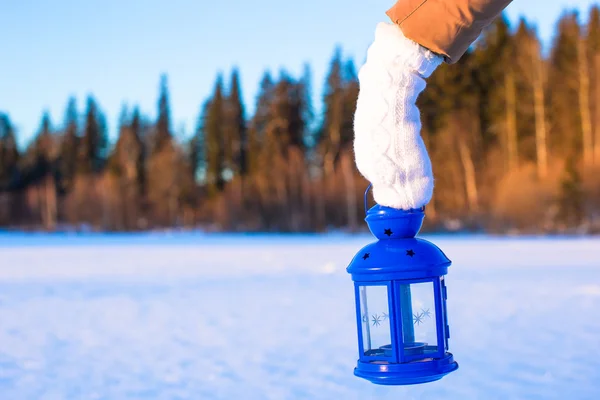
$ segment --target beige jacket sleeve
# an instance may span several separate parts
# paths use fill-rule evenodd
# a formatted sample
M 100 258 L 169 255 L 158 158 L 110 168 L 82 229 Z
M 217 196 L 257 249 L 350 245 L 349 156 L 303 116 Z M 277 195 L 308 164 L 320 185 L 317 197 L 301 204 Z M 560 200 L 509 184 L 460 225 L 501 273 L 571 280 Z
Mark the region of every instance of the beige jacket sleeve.
M 398 0 L 395 5 L 386 12 L 387 16 L 400 27 L 405 36 L 434 52 L 444 56 L 447 62 L 452 64 L 458 61 L 485 28 L 510 4 L 512 0 Z

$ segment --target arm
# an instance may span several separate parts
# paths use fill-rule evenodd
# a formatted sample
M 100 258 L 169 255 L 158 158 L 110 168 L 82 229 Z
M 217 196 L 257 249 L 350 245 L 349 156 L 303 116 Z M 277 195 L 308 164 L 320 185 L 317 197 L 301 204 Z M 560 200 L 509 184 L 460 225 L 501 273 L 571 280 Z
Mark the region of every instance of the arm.
M 354 149 L 356 166 L 363 176 L 372 183 L 375 201 L 380 205 L 401 209 L 417 209 L 427 204 L 432 197 L 434 181 L 431 162 L 420 134 L 421 127 L 420 114 L 416 104 L 417 97 L 426 88 L 426 80 L 442 62 L 455 63 L 464 53 L 485 27 L 491 23 L 511 1 L 509 0 L 399 0 L 387 13 L 394 23 L 380 23 L 375 30 L 375 37 L 367 52 L 366 62 L 359 71 L 359 92 L 354 119 Z
M 395 5 L 386 12 L 391 21 L 400 27 L 405 36 L 437 54 L 443 55 L 448 63 L 455 63 L 463 55 L 471 44 L 475 41 L 482 31 L 488 25 L 510 4 L 512 0 L 398 0 Z

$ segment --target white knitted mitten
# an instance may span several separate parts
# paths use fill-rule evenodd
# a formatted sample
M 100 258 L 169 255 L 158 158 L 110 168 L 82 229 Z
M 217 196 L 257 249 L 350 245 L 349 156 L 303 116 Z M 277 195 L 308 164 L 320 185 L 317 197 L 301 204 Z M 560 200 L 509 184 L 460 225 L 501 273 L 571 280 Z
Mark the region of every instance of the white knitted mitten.
M 374 41 L 368 49 L 366 62 L 359 71 L 359 82 L 360 88 L 354 120 L 354 149 L 357 168 L 365 178 L 372 183 L 374 199 L 380 205 L 404 210 L 419 208 L 425 205 L 430 201 L 433 191 L 433 176 L 430 159 L 420 134 L 421 126 L 420 114 L 416 104 L 417 97 L 426 87 L 425 81 L 442 62 L 443 58 L 405 37 L 397 24 L 379 23 L 376 29 Z

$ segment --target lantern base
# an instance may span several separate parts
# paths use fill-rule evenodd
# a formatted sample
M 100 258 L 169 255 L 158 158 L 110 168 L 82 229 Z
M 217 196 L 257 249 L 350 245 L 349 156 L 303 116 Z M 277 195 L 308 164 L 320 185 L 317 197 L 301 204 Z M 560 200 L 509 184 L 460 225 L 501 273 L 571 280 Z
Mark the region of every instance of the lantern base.
M 430 359 L 398 364 L 393 364 L 378 362 L 372 362 L 368 363 L 359 361 L 354 371 L 355 376 L 368 380 L 374 384 L 385 385 L 407 385 L 418 384 L 436 381 L 448 374 L 458 369 L 458 363 L 454 361 L 452 353 L 446 353 L 445 357 L 441 359 Z

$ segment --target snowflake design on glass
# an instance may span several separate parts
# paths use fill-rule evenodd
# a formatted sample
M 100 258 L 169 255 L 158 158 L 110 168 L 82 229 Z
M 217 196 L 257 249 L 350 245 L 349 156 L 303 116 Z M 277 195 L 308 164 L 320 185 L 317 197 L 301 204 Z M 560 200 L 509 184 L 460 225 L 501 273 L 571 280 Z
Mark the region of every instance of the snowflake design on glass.
M 373 326 L 380 326 L 381 322 L 381 316 L 380 316 L 377 314 L 376 314 L 372 316 Z
M 428 318 L 431 317 L 431 313 L 429 309 L 421 309 L 421 312 L 417 314 L 413 314 L 413 320 L 415 325 L 419 325 L 423 323 L 424 323 L 424 318 Z
M 423 321 L 423 316 L 420 312 L 419 314 L 413 314 L 413 318 L 415 326 L 416 325 L 420 325 Z
M 371 316 L 372 325 L 375 327 L 381 326 L 381 324 L 388 320 L 389 320 L 389 315 L 387 312 L 383 312 L 380 314 L 375 314 Z M 362 322 L 368 324 L 369 322 L 369 318 L 367 314 L 362 315 Z

